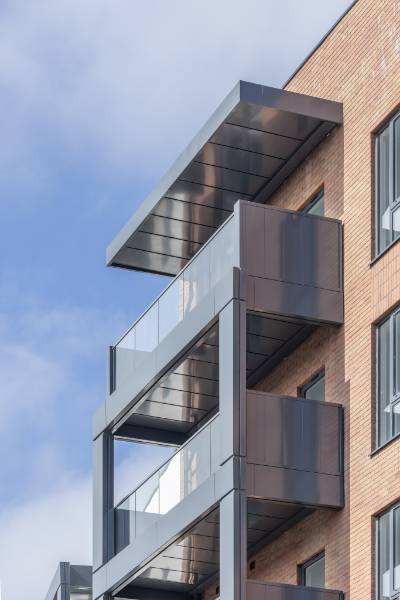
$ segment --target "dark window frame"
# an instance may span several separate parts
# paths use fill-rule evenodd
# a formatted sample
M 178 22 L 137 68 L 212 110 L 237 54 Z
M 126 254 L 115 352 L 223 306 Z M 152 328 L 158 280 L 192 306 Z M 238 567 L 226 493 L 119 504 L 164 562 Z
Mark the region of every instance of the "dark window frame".
M 306 392 L 321 379 L 325 378 L 326 372 L 325 374 L 325 369 L 324 367 L 319 370 L 308 380 L 302 385 L 298 388 L 298 396 L 304 398 L 306 397 Z
M 323 186 L 322 188 L 320 188 L 302 208 L 302 212 L 308 214 L 311 209 L 319 202 L 321 198 L 325 199 L 325 190 Z M 325 205 L 324 208 L 325 209 Z
M 400 403 L 400 389 L 396 394 L 396 383 L 395 379 L 396 375 L 395 371 L 396 359 L 395 335 L 396 327 L 395 319 L 400 313 L 400 307 L 397 307 L 388 315 L 375 326 L 375 412 L 375 448 L 376 450 L 384 446 L 399 435 L 400 432 L 394 433 L 394 424 L 393 407 Z M 390 435 L 388 439 L 382 440 L 380 438 L 381 418 L 380 411 L 381 393 L 380 395 L 381 385 L 380 371 L 381 361 L 381 354 L 380 331 L 382 327 L 385 323 L 389 323 L 389 336 L 390 354 L 389 358 L 390 400 Z
M 394 600 L 400 598 L 400 582 L 399 584 L 399 588 L 394 589 L 394 558 L 395 538 L 394 515 L 397 510 L 400 510 L 400 500 L 382 512 L 375 517 L 375 596 L 376 600 L 380 600 L 381 596 L 380 595 L 380 553 L 379 526 L 382 518 L 389 514 L 389 560 L 390 594 L 389 599 Z
M 303 563 L 299 565 L 298 570 L 299 568 L 299 585 L 306 586 L 306 570 L 320 560 L 326 558 L 324 549 L 317 554 L 312 557 Z M 324 580 L 325 578 L 325 572 L 324 574 Z
M 396 158 L 394 129 L 395 131 L 395 124 L 400 118 L 400 111 L 397 110 L 374 134 L 374 139 L 375 171 L 374 184 L 375 206 L 375 259 L 382 254 L 400 237 L 400 231 L 397 237 L 394 235 L 393 222 L 393 215 L 400 206 L 400 195 L 395 199 L 395 179 L 396 171 L 395 166 Z M 389 156 L 388 160 L 389 178 L 388 187 L 389 185 L 389 202 L 390 234 L 391 240 L 384 247 L 380 248 L 381 242 L 381 228 L 379 220 L 380 204 L 380 199 L 379 195 L 380 189 L 380 161 L 379 144 L 380 136 L 388 129 L 389 137 Z

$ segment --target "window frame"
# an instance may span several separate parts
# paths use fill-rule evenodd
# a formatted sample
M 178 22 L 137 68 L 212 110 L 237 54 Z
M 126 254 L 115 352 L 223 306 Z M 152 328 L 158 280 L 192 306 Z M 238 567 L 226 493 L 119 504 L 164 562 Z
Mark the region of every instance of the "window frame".
M 304 398 L 306 398 L 306 392 L 319 381 L 323 378 L 325 378 L 326 377 L 325 368 L 322 368 L 314 374 L 307 382 L 299 387 L 298 392 L 299 397 Z
M 400 239 L 400 231 L 398 238 L 394 237 L 393 220 L 394 213 L 400 206 L 400 192 L 398 198 L 395 198 L 395 177 L 396 173 L 395 164 L 396 159 L 395 142 L 395 124 L 400 118 L 400 111 L 398 110 L 374 134 L 375 182 L 374 188 L 375 194 L 375 257 L 379 257 L 382 254 L 398 239 Z M 389 166 L 389 180 L 388 184 L 389 188 L 390 233 L 391 240 L 384 248 L 380 249 L 381 227 L 379 220 L 380 197 L 380 157 L 379 146 L 380 136 L 388 128 L 389 138 Z
M 326 558 L 324 549 L 317 554 L 312 557 L 299 565 L 300 585 L 306 587 L 312 587 L 306 585 L 306 570 L 311 566 L 320 560 Z M 325 580 L 325 561 L 324 563 L 324 582 Z M 325 588 L 315 588 L 318 589 L 326 589 Z
M 400 432 L 394 433 L 394 424 L 393 409 L 400 401 L 400 390 L 396 393 L 395 369 L 396 363 L 396 349 L 395 345 L 396 317 L 400 315 L 400 307 L 398 306 L 388 315 L 375 326 L 375 378 L 376 382 L 375 391 L 375 450 L 384 446 L 399 435 Z M 380 439 L 380 389 L 381 383 L 380 379 L 381 355 L 380 330 L 385 323 L 389 323 L 389 336 L 390 354 L 389 358 L 390 400 L 390 437 L 382 442 Z
M 316 205 L 321 198 L 325 199 L 325 190 L 323 186 L 322 188 L 317 191 L 311 198 L 303 207 L 302 212 L 306 214 L 310 214 L 310 210 Z M 324 217 L 325 215 L 325 202 L 324 204 Z M 312 212 L 311 215 L 312 217 Z
M 390 600 L 395 600 L 400 598 L 400 581 L 398 589 L 394 589 L 394 562 L 395 540 L 394 516 L 396 511 L 400 509 L 400 500 L 379 514 L 375 518 L 375 599 L 380 600 L 380 560 L 379 527 L 380 521 L 384 516 L 389 515 L 389 566 L 390 588 Z

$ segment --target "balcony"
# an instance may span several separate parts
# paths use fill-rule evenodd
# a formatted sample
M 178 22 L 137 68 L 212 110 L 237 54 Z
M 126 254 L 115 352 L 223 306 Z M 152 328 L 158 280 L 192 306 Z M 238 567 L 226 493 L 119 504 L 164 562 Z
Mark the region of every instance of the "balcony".
M 289 397 L 283 397 L 247 389 L 246 408 L 246 478 L 244 483 L 248 499 L 249 549 L 280 531 L 311 510 L 319 507 L 337 509 L 344 506 L 343 475 L 343 410 L 339 404 Z M 220 466 L 219 446 L 220 442 L 220 417 L 217 415 L 174 454 L 162 467 L 115 507 L 115 543 L 117 552 L 129 544 L 160 518 L 171 510 L 209 478 Z
M 340 103 L 246 82 L 240 81 L 228 95 L 204 126 L 154 189 L 107 249 L 107 261 L 109 265 L 171 275 L 175 276 L 199 250 L 231 214 L 238 199 L 261 203 L 267 203 L 270 196 L 316 146 L 321 143 L 329 132 L 343 121 L 343 111 Z
M 125 410 L 129 410 L 147 394 L 153 394 L 153 408 L 160 408 L 158 418 L 162 419 L 160 402 L 157 406 L 154 394 L 163 395 L 164 410 L 166 392 L 154 387 L 167 374 L 176 374 L 176 365 L 180 365 L 180 376 L 187 375 L 195 382 L 200 366 L 208 379 L 206 362 L 200 356 L 210 350 L 207 335 L 212 335 L 212 344 L 217 351 L 218 337 L 217 325 L 219 312 L 235 297 L 245 303 L 247 316 L 246 362 L 248 385 L 252 386 L 298 345 L 320 324 L 341 324 L 343 317 L 342 258 L 342 229 L 340 221 L 247 202 L 239 201 L 230 217 L 111 350 L 110 394 L 106 402 L 106 422 L 113 422 Z M 211 379 L 216 380 L 215 370 L 219 360 L 214 356 L 210 362 L 215 365 Z M 164 388 L 175 389 L 167 383 Z
M 314 506 L 321 506 L 340 509 L 343 505 L 343 408 L 338 404 L 300 398 L 279 396 L 247 389 L 246 407 L 247 411 L 247 450 L 246 454 L 247 470 L 246 487 L 249 497 Z
M 343 600 L 344 596 L 342 592 L 335 590 L 306 587 L 301 586 L 275 583 L 270 583 L 248 580 L 246 587 L 246 600 Z
M 219 417 L 215 416 L 203 429 L 198 432 L 171 457 L 167 462 L 117 505 L 114 510 L 115 552 L 117 553 L 142 535 L 164 515 L 168 513 L 181 502 L 201 486 L 220 466 L 219 450 Z
M 218 589 L 219 583 L 220 554 L 219 517 L 218 511 L 214 510 L 210 513 L 181 537 L 143 567 L 138 574 L 118 588 L 117 598 L 133 598 L 140 600 L 154 597 L 167 600 L 187 600 L 199 594 L 206 589 Z M 266 582 L 249 579 L 245 583 L 246 600 L 343 600 L 343 593 L 336 590 L 308 587 L 276 582 Z

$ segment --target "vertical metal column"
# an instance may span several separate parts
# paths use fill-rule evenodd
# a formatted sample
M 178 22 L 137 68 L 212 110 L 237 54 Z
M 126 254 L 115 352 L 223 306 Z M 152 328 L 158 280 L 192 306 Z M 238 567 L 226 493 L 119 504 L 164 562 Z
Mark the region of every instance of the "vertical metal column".
M 233 299 L 221 312 L 219 316 L 219 399 L 221 430 L 221 465 L 232 456 L 245 456 L 245 437 L 246 429 L 245 425 L 246 369 L 246 315 L 245 304 L 239 300 Z
M 245 600 L 247 571 L 247 497 L 244 488 L 244 483 L 246 418 L 246 310 L 244 302 L 234 298 L 221 312 L 219 318 L 219 391 L 221 434 L 221 464 L 233 456 L 237 462 L 239 475 L 235 482 L 235 489 L 222 499 L 219 506 L 220 516 L 220 600 Z
M 112 527 L 112 520 L 110 517 L 110 513 L 113 506 L 113 479 L 112 475 L 113 461 L 113 449 L 112 436 L 110 432 L 105 431 L 96 438 L 93 443 L 93 569 L 95 570 L 104 564 L 111 557 Z
M 247 500 L 245 492 L 240 490 L 233 490 L 221 500 L 220 505 L 220 600 L 245 600 L 246 594 L 247 564 Z

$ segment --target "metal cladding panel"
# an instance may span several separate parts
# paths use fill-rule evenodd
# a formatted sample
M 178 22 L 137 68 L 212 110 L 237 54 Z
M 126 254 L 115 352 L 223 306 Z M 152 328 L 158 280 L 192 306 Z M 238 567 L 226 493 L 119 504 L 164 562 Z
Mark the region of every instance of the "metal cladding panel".
M 342 592 L 334 590 L 314 588 L 309 587 L 275 583 L 269 583 L 247 580 L 246 591 L 246 600 L 342 600 L 343 596 Z
M 340 221 L 243 201 L 240 204 L 240 228 L 241 252 L 240 263 L 246 274 L 247 309 L 299 318 L 316 322 L 341 323 L 343 319 L 342 246 L 342 226 Z
M 312 506 L 342 507 L 343 503 L 343 444 L 342 431 L 343 421 L 342 406 L 300 398 L 283 397 L 256 391 L 247 391 L 247 489 L 250 496 L 261 498 L 302 503 Z
M 205 242 L 228 216 L 238 198 L 264 203 L 280 184 L 325 137 L 331 129 L 343 121 L 342 105 L 334 102 L 241 81 L 235 87 L 167 173 L 158 186 L 154 189 L 108 248 L 107 261 L 109 265 L 175 275 L 198 249 L 197 244 Z

